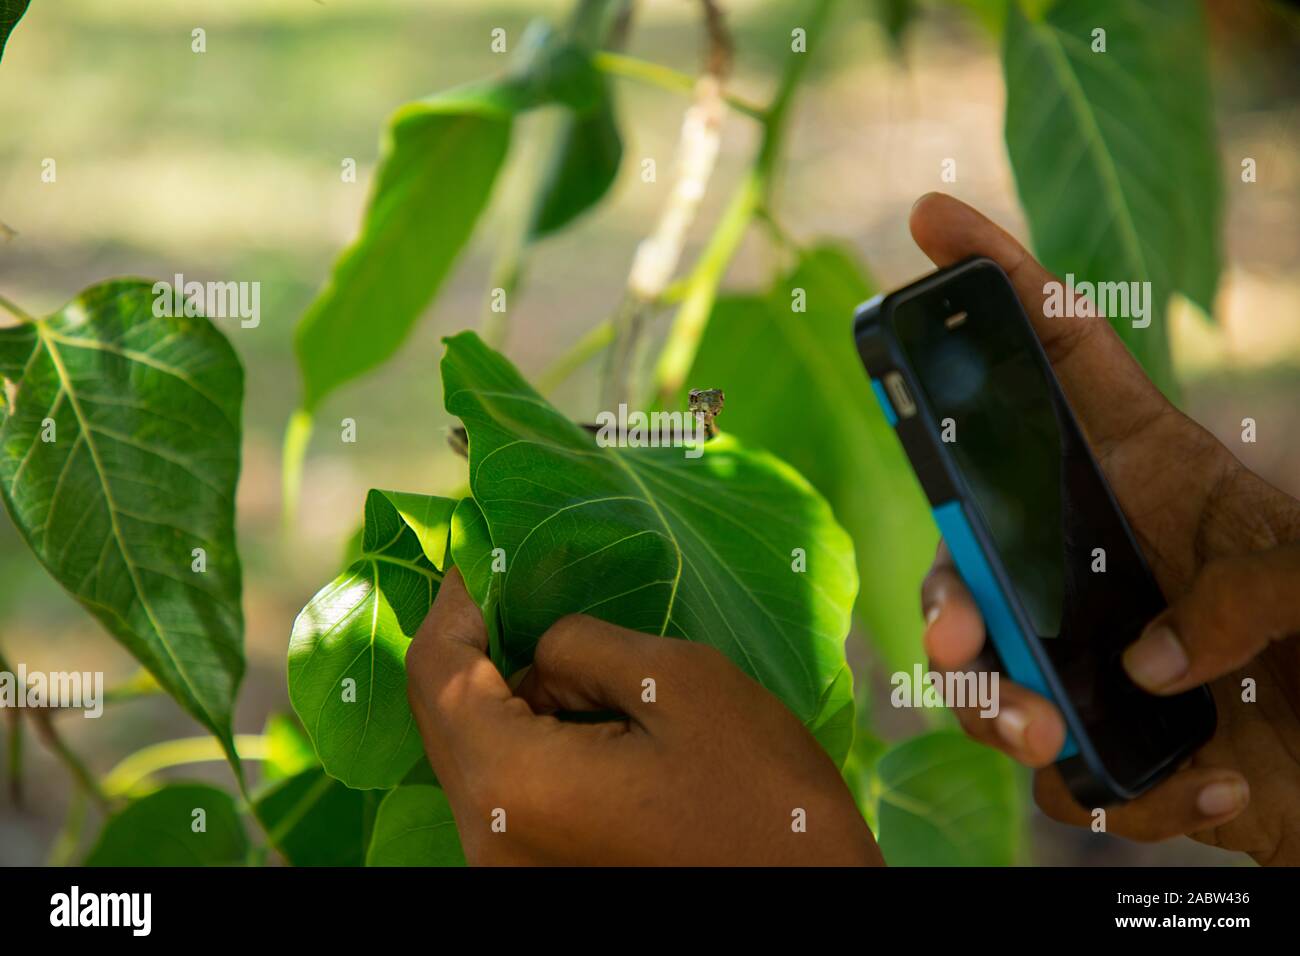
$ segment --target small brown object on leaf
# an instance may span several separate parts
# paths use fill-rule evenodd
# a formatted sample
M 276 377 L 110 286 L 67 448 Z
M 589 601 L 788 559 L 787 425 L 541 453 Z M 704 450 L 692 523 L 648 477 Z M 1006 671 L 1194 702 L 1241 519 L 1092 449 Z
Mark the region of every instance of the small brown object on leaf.
M 688 398 L 688 410 L 696 416 L 704 425 L 706 438 L 711 439 L 717 436 L 718 431 L 714 419 L 722 411 L 725 401 L 725 396 L 722 389 L 714 388 L 696 388 L 690 390 Z

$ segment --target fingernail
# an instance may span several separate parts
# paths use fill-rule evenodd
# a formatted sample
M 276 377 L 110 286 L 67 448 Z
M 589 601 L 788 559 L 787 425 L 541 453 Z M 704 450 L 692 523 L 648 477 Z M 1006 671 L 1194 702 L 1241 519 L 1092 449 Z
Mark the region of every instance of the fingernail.
M 911 208 L 913 212 L 924 200 L 937 193 L 934 191 L 927 191 L 917 198 L 914 202 Z
M 1136 643 L 1127 648 L 1123 655 L 1123 663 L 1126 670 L 1136 683 L 1149 690 L 1160 690 L 1186 675 L 1190 668 L 1190 663 L 1185 650 L 1175 634 L 1169 627 L 1161 625 L 1144 634 Z
M 925 617 L 925 622 L 927 627 L 933 624 L 936 619 L 940 616 L 941 610 L 940 604 L 936 603 L 927 610 Z
M 1245 806 L 1249 798 L 1249 788 L 1243 779 L 1210 783 L 1198 793 L 1196 804 L 1198 811 L 1207 818 L 1217 817 L 1240 810 Z
M 1026 714 L 1020 709 L 1003 706 L 995 719 L 995 725 L 999 734 L 1007 744 L 1018 750 L 1025 748 L 1029 720 Z

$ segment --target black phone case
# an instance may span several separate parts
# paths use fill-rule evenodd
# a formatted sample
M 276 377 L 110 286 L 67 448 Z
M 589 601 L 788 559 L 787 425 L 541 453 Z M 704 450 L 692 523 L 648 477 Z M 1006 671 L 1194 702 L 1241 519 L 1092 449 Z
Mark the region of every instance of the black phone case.
M 1020 322 L 1031 325 L 1005 272 L 992 260 L 978 256 L 938 271 L 888 295 L 880 295 L 860 306 L 854 316 L 854 335 L 861 360 L 943 531 L 966 540 L 964 545 L 943 534 L 969 587 L 977 576 L 983 584 L 982 595 L 972 586 L 992 639 L 985 645 L 996 657 L 1000 671 L 1052 699 L 1064 714 L 1069 732 L 1063 757 L 1056 764 L 1076 800 L 1084 807 L 1095 807 L 1135 798 L 1174 769 L 1207 738 L 1191 739 L 1133 788 L 1124 787 L 1107 772 L 1066 695 L 1061 682 L 1018 601 L 978 509 L 973 508 L 962 476 L 940 435 L 936 418 L 893 332 L 893 315 L 897 301 L 929 290 L 970 269 L 993 269 L 1006 284 Z M 900 374 L 917 408 L 916 415 L 898 418 L 881 383 L 890 372 Z M 1074 418 L 1046 355 L 1031 328 L 1037 361 L 1068 415 Z M 1095 459 L 1094 464 L 1138 558 L 1144 557 Z M 994 618 L 1000 609 L 1003 627 L 996 629 Z M 1201 688 L 1212 710 L 1213 704 L 1207 688 Z M 1008 668 L 1008 658 L 1016 660 L 1016 669 Z

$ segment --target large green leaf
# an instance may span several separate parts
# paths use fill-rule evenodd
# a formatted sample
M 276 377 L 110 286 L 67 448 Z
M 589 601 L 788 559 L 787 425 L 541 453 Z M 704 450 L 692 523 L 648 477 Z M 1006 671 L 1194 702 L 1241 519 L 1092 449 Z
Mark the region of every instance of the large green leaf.
M 527 663 L 542 632 L 565 613 L 585 612 L 633 629 L 712 644 L 772 691 L 821 738 L 838 761 L 847 751 L 843 720 L 828 717 L 844 709 L 849 689 L 843 645 L 857 583 L 851 543 L 824 501 L 793 469 L 764 452 L 745 450 L 731 437 L 711 441 L 701 457 L 687 458 L 683 448 L 601 448 L 590 432 L 574 424 L 542 399 L 506 360 L 469 332 L 450 338 L 442 366 L 447 410 L 461 419 L 469 435 L 470 486 L 496 546 L 507 560 L 500 587 L 501 640 L 506 671 Z M 796 548 L 806 554 L 806 571 L 795 571 Z
M 850 330 L 853 309 L 874 292 L 870 283 L 848 253 L 833 247 L 819 247 L 803 254 L 795 270 L 764 295 L 726 295 L 716 303 L 688 380 L 690 386 L 723 388 L 727 403 L 717 422 L 722 431 L 739 436 L 747 445 L 765 447 L 788 462 L 823 494 L 855 543 L 860 586 L 856 611 L 890 670 L 908 670 L 924 657 L 920 641 L 919 584 L 932 558 L 938 537 L 925 499 L 873 393 L 854 348 Z
M 1165 313 L 1168 295 L 1179 290 L 1210 311 L 1220 271 L 1221 186 L 1210 102 L 1203 4 L 1181 0 L 1092 0 L 1088 3 L 1056 3 L 1031 18 L 1012 2 L 1003 39 L 1007 94 L 1006 138 L 1021 197 L 1040 259 L 1057 274 L 1073 273 L 1080 282 L 1151 281 L 1153 296 L 1151 326 L 1139 329 L 1123 318 L 1113 324 L 1161 387 L 1173 388 Z M 1106 52 L 1093 52 L 1093 30 L 1106 30 Z
M 467 865 L 450 806 L 441 787 L 427 785 L 406 785 L 391 791 L 380 805 L 366 862 L 367 866 L 394 866 L 398 867 L 431 866 L 447 867 Z
M 341 575 L 315 595 L 296 619 L 289 647 L 288 677 L 291 702 L 314 744 L 326 772 L 354 789 L 394 787 L 421 756 L 421 745 L 406 698 L 405 656 L 411 637 L 426 616 L 445 569 L 451 518 L 456 501 L 434 497 L 373 491 L 367 496 L 361 556 Z
M 208 785 L 177 782 L 135 801 L 107 821 L 94 847 L 85 861 L 85 866 L 145 866 L 174 867 L 243 865 L 247 860 L 248 840 L 233 799 L 228 793 Z
M 1015 862 L 1022 823 L 1016 771 L 1010 760 L 998 752 L 974 742 L 958 732 L 938 731 L 913 738 L 888 750 L 879 760 L 876 770 L 878 841 L 886 861 L 891 865 L 1010 865 Z
M 304 408 L 312 411 L 333 388 L 382 364 L 401 346 L 419 315 L 430 303 L 469 237 L 488 200 L 507 151 L 514 115 L 540 105 L 557 103 L 588 111 L 601 95 L 601 80 L 585 56 L 569 45 L 550 47 L 525 69 L 498 80 L 464 87 L 403 106 L 390 119 L 378 170 L 360 234 L 336 262 L 332 275 L 296 329 L 296 349 L 304 381 Z
M 358 866 L 363 865 L 380 796 L 376 791 L 350 789 L 317 767 L 305 770 L 268 788 L 254 803 L 254 812 L 268 835 L 269 840 L 294 866 Z
M 617 177 L 623 154 L 623 148 L 611 96 L 603 84 L 599 104 L 585 112 L 567 111 L 557 121 L 556 143 L 535 209 L 531 232 L 534 238 L 540 238 L 559 231 L 598 203 L 608 191 Z
M 234 533 L 234 498 L 239 469 L 242 369 L 226 338 L 204 317 L 154 317 L 150 284 L 123 279 L 93 286 L 57 313 L 37 322 L 0 330 L 0 374 L 10 398 L 0 409 L 0 493 L 17 526 L 46 569 L 156 677 L 158 682 L 221 740 L 234 760 L 230 725 L 232 705 L 243 671 L 240 563 Z M 197 571 L 195 549 L 202 549 L 207 570 Z
M 29 0 L 0 0 L 0 57 L 2 57 L 9 36 L 26 11 L 29 5 Z

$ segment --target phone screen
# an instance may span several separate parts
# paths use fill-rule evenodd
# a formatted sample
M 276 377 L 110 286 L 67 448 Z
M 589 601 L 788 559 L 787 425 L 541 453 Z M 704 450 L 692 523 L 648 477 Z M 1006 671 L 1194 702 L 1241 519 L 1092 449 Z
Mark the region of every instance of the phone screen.
M 894 331 L 967 488 L 967 504 L 980 515 L 1030 626 L 1037 635 L 1107 770 L 1126 788 L 1137 785 L 1205 731 L 1207 703 L 1201 689 L 1171 698 L 1154 697 L 1134 685 L 1123 671 L 1119 655 L 1166 605 L 1035 341 L 1007 279 L 993 266 L 960 271 L 943 283 L 897 304 Z

